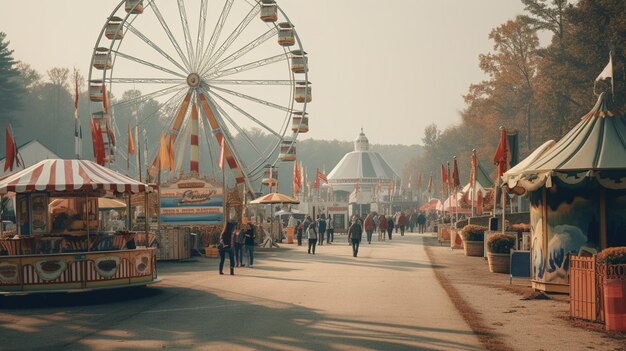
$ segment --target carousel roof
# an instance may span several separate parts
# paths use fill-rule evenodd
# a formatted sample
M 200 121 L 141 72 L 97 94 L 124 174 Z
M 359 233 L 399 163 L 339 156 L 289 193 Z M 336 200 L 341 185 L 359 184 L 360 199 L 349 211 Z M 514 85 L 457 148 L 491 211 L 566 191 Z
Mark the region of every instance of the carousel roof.
M 361 181 L 364 179 L 390 181 L 388 180 L 399 179 L 398 175 L 379 153 L 369 150 L 369 142 L 362 130 L 355 142 L 355 147 L 354 151 L 347 153 L 333 169 L 328 175 L 328 179 L 335 190 L 343 190 L 340 184 L 345 184 L 349 192 L 353 189 L 353 185 L 357 180 Z
M 602 93 L 592 110 L 581 118 L 580 122 L 560 140 L 551 147 L 548 141 L 520 163 L 520 167 L 515 167 L 504 174 L 503 179 L 509 189 L 520 187 L 527 191 L 534 191 L 542 186 L 551 187 L 554 176 L 559 181 L 572 185 L 578 184 L 590 178 L 596 178 L 599 183 L 606 187 L 616 189 L 626 189 L 626 184 L 621 178 L 626 176 L 626 117 L 622 111 L 610 107 L 609 99 L 606 94 Z
M 9 192 L 24 193 L 40 191 L 59 192 L 96 190 L 100 189 L 120 193 L 132 193 L 149 192 L 151 188 L 147 185 L 88 160 L 74 160 L 48 159 L 39 162 L 25 169 L 0 179 L 0 195 Z

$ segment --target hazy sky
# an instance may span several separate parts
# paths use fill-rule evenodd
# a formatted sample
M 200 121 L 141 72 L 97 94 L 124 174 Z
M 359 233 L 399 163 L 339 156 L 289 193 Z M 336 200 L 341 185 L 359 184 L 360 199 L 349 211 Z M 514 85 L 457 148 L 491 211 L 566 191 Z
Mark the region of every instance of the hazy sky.
M 311 131 L 302 138 L 354 140 L 362 126 L 372 144 L 420 144 L 424 127 L 433 122 L 442 128 L 460 121 L 459 112 L 464 106 L 462 96 L 471 84 L 485 78 L 478 66 L 478 55 L 489 51 L 493 47 L 488 38 L 489 30 L 522 13 L 523 6 L 519 0 L 444 0 L 436 1 L 413 0 L 276 0 L 295 25 L 310 60 L 309 80 L 313 83 L 313 101 L 308 108 Z M 15 58 L 26 62 L 42 73 L 52 67 L 76 67 L 86 75 L 95 42 L 106 19 L 119 0 L 84 1 L 62 0 L 29 2 L 27 7 L 20 1 L 0 0 L 0 31 L 7 33 Z

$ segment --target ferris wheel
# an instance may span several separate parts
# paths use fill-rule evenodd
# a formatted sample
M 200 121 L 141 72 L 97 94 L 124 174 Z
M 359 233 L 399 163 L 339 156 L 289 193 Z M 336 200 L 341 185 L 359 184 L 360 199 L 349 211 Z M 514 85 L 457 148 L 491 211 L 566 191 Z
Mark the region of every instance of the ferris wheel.
M 216 164 L 223 146 L 227 165 L 237 182 L 250 184 L 262 176 L 265 167 L 284 161 L 294 161 L 296 156 L 296 136 L 309 130 L 307 104 L 312 101 L 311 84 L 308 80 L 308 58 L 293 24 L 274 0 L 123 0 L 111 12 L 98 37 L 92 56 L 89 74 L 89 90 L 91 118 L 103 138 L 107 163 L 112 167 L 122 168 L 130 158 L 125 147 L 126 124 L 120 122 L 120 111 L 132 111 L 132 117 L 125 117 L 129 125 L 140 126 L 134 132 L 137 139 L 142 137 L 138 130 L 162 125 L 167 132 L 172 147 L 188 155 L 183 165 L 182 157 L 178 158 L 176 172 L 186 169 L 199 173 L 201 160 Z M 147 162 L 153 162 L 159 141 L 152 140 Z

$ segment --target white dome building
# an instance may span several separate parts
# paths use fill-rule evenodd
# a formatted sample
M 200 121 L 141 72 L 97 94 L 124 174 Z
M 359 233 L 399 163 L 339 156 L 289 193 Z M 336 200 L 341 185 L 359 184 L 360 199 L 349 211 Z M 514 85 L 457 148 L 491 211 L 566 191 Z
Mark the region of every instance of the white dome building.
M 354 143 L 355 147 L 353 151 L 346 154 L 327 176 L 329 184 L 335 194 L 335 198 L 340 201 L 343 198 L 351 203 L 368 204 L 382 200 L 382 197 L 388 195 L 388 190 L 390 182 L 399 182 L 399 177 L 395 170 L 391 167 L 379 153 L 369 150 L 369 142 L 362 129 Z M 358 193 L 355 192 L 358 183 Z

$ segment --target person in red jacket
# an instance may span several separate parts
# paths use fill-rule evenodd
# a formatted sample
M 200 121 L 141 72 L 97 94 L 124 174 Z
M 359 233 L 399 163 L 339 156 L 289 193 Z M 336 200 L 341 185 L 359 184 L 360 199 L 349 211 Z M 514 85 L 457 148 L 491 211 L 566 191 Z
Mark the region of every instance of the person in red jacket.
M 405 229 L 407 218 L 403 210 L 399 214 L 397 221 L 397 223 L 396 223 L 399 228 L 402 237 L 403 236 L 404 236 Z
M 374 213 L 370 212 L 366 217 L 364 221 L 364 228 L 366 232 L 368 244 L 371 244 L 372 234 L 376 228 L 375 222 L 373 216 L 374 218 Z
M 383 214 L 382 213 L 379 217 L 379 241 L 385 241 L 386 234 L 387 230 L 387 220 Z

